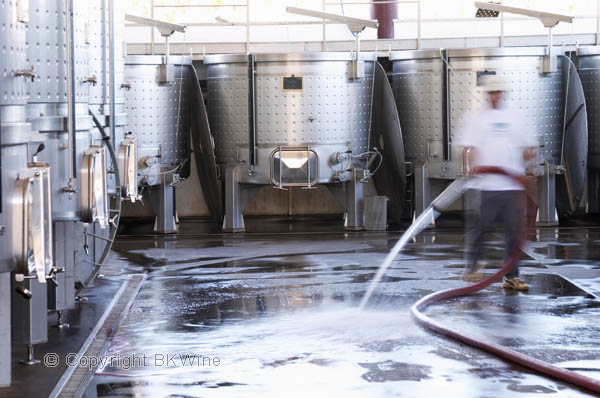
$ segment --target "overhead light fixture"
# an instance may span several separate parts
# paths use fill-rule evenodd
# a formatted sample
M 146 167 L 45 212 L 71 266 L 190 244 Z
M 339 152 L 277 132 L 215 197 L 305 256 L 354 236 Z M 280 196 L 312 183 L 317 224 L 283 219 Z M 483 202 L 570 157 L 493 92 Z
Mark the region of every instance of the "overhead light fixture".
M 125 14 L 125 20 L 145 26 L 155 27 L 165 39 L 165 57 L 162 65 L 159 65 L 158 83 L 169 83 L 174 81 L 174 70 L 173 65 L 169 65 L 169 55 L 170 51 L 169 40 L 170 36 L 176 32 L 185 33 L 186 27 L 185 25 L 175 24 L 155 19 L 142 17 L 129 14 Z
M 186 27 L 185 25 L 171 23 L 157 19 L 142 17 L 130 14 L 126 14 L 125 18 L 127 21 L 135 23 L 146 26 L 155 27 L 163 37 L 167 37 L 171 36 L 174 32 L 178 32 L 185 33 Z
M 220 23 L 233 26 L 235 23 L 227 19 L 220 16 L 216 16 L 218 17 L 215 17 L 215 20 Z
M 508 6 L 491 2 L 484 2 L 476 1 L 475 5 L 477 9 L 476 18 L 485 18 L 498 17 L 500 12 L 504 12 L 536 18 L 541 21 L 544 26 L 548 29 L 548 55 L 543 58 L 541 69 L 542 73 L 549 73 L 557 71 L 556 58 L 552 56 L 552 28 L 560 22 L 573 23 L 573 16 L 553 13 L 530 9 Z
M 360 47 L 359 34 L 366 28 L 378 29 L 378 21 L 370 20 L 356 18 L 313 10 L 294 7 L 286 7 L 286 11 L 289 13 L 318 18 L 340 23 L 347 25 L 348 29 L 355 35 L 356 48 L 352 64 L 351 79 L 359 79 L 364 77 L 364 65 L 360 60 Z
M 489 9 L 478 8 L 475 17 L 478 18 L 495 18 L 499 16 L 500 12 L 500 11 L 489 10 Z M 500 3 L 495 3 L 498 4 Z
M 477 9 L 476 17 L 497 17 L 501 11 L 503 12 L 532 17 L 539 19 L 543 23 L 545 27 L 550 28 L 555 26 L 560 22 L 573 23 L 573 16 L 553 13 L 530 9 L 503 5 L 498 3 L 490 2 L 482 2 L 476 1 L 475 5 Z

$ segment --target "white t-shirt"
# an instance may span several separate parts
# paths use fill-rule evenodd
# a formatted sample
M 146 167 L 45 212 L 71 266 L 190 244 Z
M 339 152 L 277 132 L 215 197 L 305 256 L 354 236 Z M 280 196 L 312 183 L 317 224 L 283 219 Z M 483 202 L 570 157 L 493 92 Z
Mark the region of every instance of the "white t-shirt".
M 467 116 L 457 143 L 460 145 L 474 148 L 475 152 L 471 159 L 471 166 L 497 166 L 505 169 L 510 172 L 521 175 L 525 175 L 525 165 L 522 152 L 527 148 L 537 146 L 537 140 L 532 130 L 518 111 L 505 108 L 495 109 L 488 107 Z M 521 190 L 522 186 L 508 177 L 499 175 L 487 175 L 476 178 L 472 187 L 476 189 L 488 191 Z

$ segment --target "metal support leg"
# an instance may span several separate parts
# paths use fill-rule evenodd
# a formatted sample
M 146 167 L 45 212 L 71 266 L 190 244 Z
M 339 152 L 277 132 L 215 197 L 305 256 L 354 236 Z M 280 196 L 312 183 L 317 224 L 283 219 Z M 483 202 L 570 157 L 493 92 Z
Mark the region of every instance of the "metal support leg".
M 11 301 L 11 292 L 10 273 L 6 272 L 0 274 L 0 387 L 6 386 L 10 385 L 11 381 L 11 311 L 10 305 Z
M 22 364 L 26 365 L 30 365 L 39 364 L 40 360 L 34 358 L 34 347 L 32 344 L 28 344 L 27 347 L 27 359 L 22 360 L 18 361 Z
M 555 175 L 553 172 L 553 166 L 546 162 L 544 163 L 544 174 L 539 179 L 539 184 L 538 182 L 539 189 L 538 193 L 539 197 L 538 199 L 539 207 L 537 221 L 537 226 L 554 226 L 559 224 L 556 208 L 556 192 Z
M 361 170 L 354 170 L 354 171 L 350 180 L 346 185 L 346 200 L 344 226 L 344 230 L 364 230 L 364 214 L 363 191 L 363 184 L 360 180 L 362 172 Z
M 13 282 L 12 295 L 12 308 L 13 328 L 14 334 L 13 338 L 16 343 L 22 343 L 27 345 L 28 349 L 28 357 L 20 363 L 31 365 L 40 362 L 33 359 L 33 345 L 48 341 L 47 294 L 47 284 L 38 282 L 37 279 L 27 279 L 19 284 L 30 291 L 32 296 L 28 299 L 18 294 L 14 293 L 17 282 Z
M 239 165 L 227 165 L 225 169 L 225 213 L 223 223 L 223 231 L 228 232 L 243 232 L 245 229 L 243 214 L 244 207 L 243 186 L 237 182 L 239 181 L 238 174 L 241 171 Z
M 75 254 L 77 250 L 82 251 L 83 247 L 76 248 L 76 244 L 81 245 L 82 227 L 76 229 L 76 222 L 70 221 L 56 221 L 54 224 L 54 232 L 55 236 L 54 243 L 54 257 L 55 265 L 65 271 L 56 274 L 56 284 L 52 283 L 48 283 L 48 309 L 58 311 L 66 309 L 74 308 L 76 270 L 75 269 Z M 77 266 L 82 267 L 90 268 L 89 264 L 81 261 Z M 88 241 L 90 244 L 93 239 L 89 238 Z M 81 273 L 86 274 L 82 268 Z M 76 236 L 77 232 L 81 233 Z
M 428 174 L 428 169 L 426 164 L 424 165 L 417 166 L 414 173 L 415 177 L 415 202 L 414 209 L 415 207 L 415 212 L 414 216 L 417 217 L 430 205 L 432 201 L 431 194 L 431 188 L 429 179 Z
M 588 169 L 588 188 L 588 194 L 587 213 L 594 214 L 600 213 L 600 202 L 599 198 L 600 178 L 600 173 L 596 170 L 592 169 Z
M 175 218 L 175 188 L 171 185 L 172 181 L 172 176 L 163 174 L 160 178 L 161 183 L 157 186 L 153 186 L 150 193 L 150 201 L 156 215 L 154 231 L 158 233 L 168 234 L 177 232 L 177 226 Z
M 63 311 L 57 311 L 57 318 L 58 316 L 57 322 L 53 327 L 60 329 L 65 329 L 70 327 L 70 324 L 63 321 Z

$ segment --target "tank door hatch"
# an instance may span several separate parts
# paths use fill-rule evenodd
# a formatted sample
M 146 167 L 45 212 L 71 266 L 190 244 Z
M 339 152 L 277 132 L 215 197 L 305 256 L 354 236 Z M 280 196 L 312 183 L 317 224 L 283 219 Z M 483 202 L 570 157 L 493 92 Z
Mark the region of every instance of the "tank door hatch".
M 106 151 L 104 146 L 91 145 L 84 153 L 83 162 L 81 173 L 81 203 L 82 221 L 91 223 L 98 222 L 101 229 L 107 228 L 109 221 L 107 180 Z
M 16 181 L 12 199 L 12 250 L 17 272 L 26 277 L 36 277 L 40 283 L 45 283 L 53 267 L 52 244 L 52 223 L 51 202 L 50 167 L 43 163 L 30 163 L 28 168 L 21 171 Z

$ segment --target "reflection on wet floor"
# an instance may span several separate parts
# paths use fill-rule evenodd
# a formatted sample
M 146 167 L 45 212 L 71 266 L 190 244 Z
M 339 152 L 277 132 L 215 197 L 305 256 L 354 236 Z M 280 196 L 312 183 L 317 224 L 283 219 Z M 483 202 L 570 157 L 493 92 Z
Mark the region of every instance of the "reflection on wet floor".
M 551 380 L 418 328 L 410 319 L 407 309 L 419 298 L 428 292 L 464 285 L 458 277 L 464 267 L 462 229 L 426 230 L 395 260 L 365 312 L 356 309 L 379 264 L 400 235 L 396 233 L 347 233 L 210 235 L 169 237 L 124 236 L 116 242 L 110 264 L 103 274 L 113 278 L 125 273 L 148 272 L 149 276 L 123 326 L 118 331 L 107 354 L 127 361 L 115 361 L 99 371 L 86 395 L 91 397 L 168 396 L 176 397 L 331 396 L 370 397 L 443 395 L 466 397 L 531 397 L 535 396 L 566 397 L 591 396 L 567 384 Z M 540 230 L 530 248 L 536 259 L 524 257 L 522 275 L 531 286 L 529 293 L 507 293 L 497 283 L 476 295 L 435 305 L 427 312 L 434 317 L 541 359 L 600 378 L 600 348 L 596 342 L 600 332 L 600 302 L 589 293 L 600 293 L 600 276 L 598 269 L 600 228 L 584 227 Z M 493 272 L 503 262 L 502 240 L 493 237 L 488 246 L 486 272 Z M 295 225 L 301 232 L 309 228 Z

